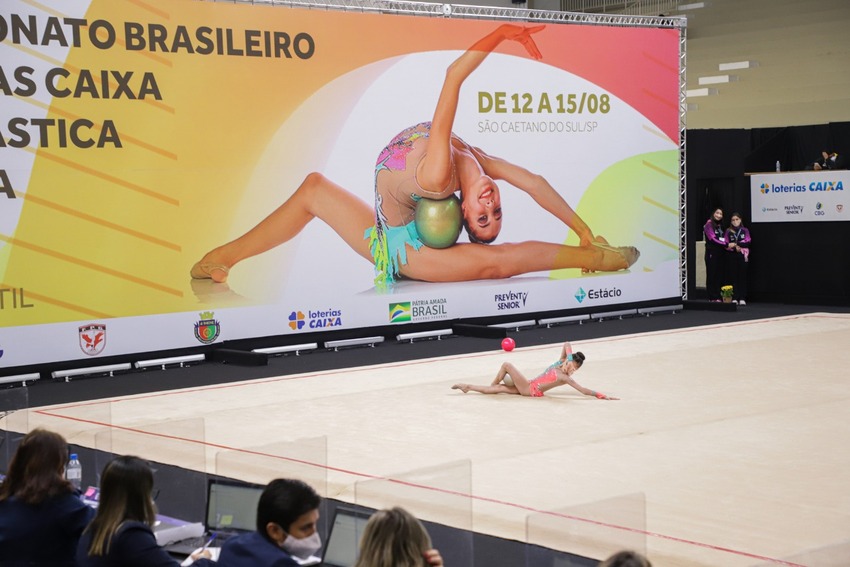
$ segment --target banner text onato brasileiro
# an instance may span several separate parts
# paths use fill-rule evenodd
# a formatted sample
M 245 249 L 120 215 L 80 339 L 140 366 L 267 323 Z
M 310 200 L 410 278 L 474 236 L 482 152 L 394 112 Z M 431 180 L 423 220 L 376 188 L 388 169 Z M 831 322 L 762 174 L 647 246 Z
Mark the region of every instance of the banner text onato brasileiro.
M 316 51 L 315 39 L 309 33 L 251 29 L 241 30 L 220 27 L 175 25 L 171 27 L 159 23 L 117 22 L 100 19 L 24 16 L 15 13 L 0 17 L 0 41 L 31 48 L 60 47 L 75 49 L 94 48 L 100 50 L 116 49 L 187 55 L 266 58 L 297 61 L 311 59 Z M 0 66 L 0 94 L 7 97 L 35 97 L 40 90 L 45 90 L 53 98 L 128 100 L 163 99 L 163 94 L 154 73 L 107 69 L 81 69 L 72 71 L 61 67 L 38 69 L 25 64 L 11 68 Z M 24 148 L 33 144 L 39 147 L 123 148 L 116 122 L 108 118 L 95 121 L 82 117 L 71 119 L 35 118 L 20 116 L 8 119 L 6 125 L 0 125 L 0 147 Z

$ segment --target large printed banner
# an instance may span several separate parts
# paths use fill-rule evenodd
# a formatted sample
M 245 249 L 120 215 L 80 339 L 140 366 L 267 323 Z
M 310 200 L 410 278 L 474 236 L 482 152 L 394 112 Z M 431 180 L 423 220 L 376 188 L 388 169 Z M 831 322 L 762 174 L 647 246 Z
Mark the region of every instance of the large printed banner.
M 558 24 L 538 25 L 182 0 L 3 0 L 0 11 L 0 366 L 7 367 L 199 346 L 233 339 L 621 304 L 679 296 L 678 243 L 679 30 Z M 492 244 L 471 243 L 467 231 L 484 241 L 495 235 Z M 453 245 L 462 217 L 468 226 Z
M 833 171 L 811 171 L 751 175 L 752 222 L 835 221 L 843 221 L 850 220 L 850 202 L 844 187 L 850 188 L 850 171 L 842 170 Z

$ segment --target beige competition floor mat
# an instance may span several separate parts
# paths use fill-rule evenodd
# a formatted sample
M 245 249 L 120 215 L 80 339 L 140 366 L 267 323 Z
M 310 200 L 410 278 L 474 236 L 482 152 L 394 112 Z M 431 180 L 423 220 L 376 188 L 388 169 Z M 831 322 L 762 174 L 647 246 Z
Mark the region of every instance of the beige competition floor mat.
M 850 397 L 847 368 L 850 362 L 850 316 L 823 313 L 582 341 L 572 345 L 587 355 L 585 366 L 574 376 L 579 383 L 623 399 L 600 402 L 562 386 L 541 399 L 459 392 L 449 387 L 456 382 L 489 383 L 502 361 L 510 361 L 533 377 L 559 356 L 560 344 L 523 348 L 518 334 L 518 349 L 320 372 L 29 410 L 26 427 L 44 426 L 63 433 L 69 442 L 256 482 L 279 476 L 300 476 L 329 497 L 374 507 L 403 504 L 425 519 L 598 558 L 624 546 L 644 550 L 657 565 L 753 566 L 758 565 L 828 565 L 843 552 L 846 565 L 850 525 Z

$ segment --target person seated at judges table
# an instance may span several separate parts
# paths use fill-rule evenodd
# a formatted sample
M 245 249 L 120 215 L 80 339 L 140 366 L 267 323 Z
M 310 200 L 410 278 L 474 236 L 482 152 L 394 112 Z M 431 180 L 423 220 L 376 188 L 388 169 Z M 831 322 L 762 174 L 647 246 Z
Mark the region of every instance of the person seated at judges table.
M 179 563 L 158 545 L 152 530 L 156 517 L 153 499 L 153 473 L 147 461 L 135 456 L 119 456 L 110 461 L 104 468 L 101 476 L 99 504 L 95 518 L 84 532 L 78 544 L 76 557 L 79 567 L 179 567 Z M 208 567 L 216 564 L 207 559 L 211 554 L 205 550 L 192 556 L 195 566 Z
M 94 516 L 94 510 L 83 503 L 78 492 L 63 476 L 68 459 L 67 442 L 61 435 L 38 427 L 27 434 L 20 443 L 11 460 L 7 475 L 0 486 L 0 566 L 33 565 L 72 566 L 78 541 L 85 528 Z
M 636 552 L 628 550 L 624 550 L 616 553 L 605 560 L 599 563 L 598 567 L 652 567 L 650 561 L 642 555 Z
M 317 529 L 321 498 L 313 488 L 300 480 L 286 479 L 275 479 L 268 484 L 260 496 L 257 509 L 257 527 L 256 531 L 230 538 L 223 544 L 217 564 L 221 567 L 293 567 L 301 564 L 296 560 L 307 560 L 321 548 L 321 540 Z
M 821 152 L 822 159 L 813 163 L 812 169 L 816 170 L 828 170 L 843 169 L 843 159 L 839 160 L 839 154 L 825 150 Z
M 443 561 L 439 551 L 433 548 L 428 532 L 418 519 L 403 508 L 394 507 L 375 512 L 368 521 L 363 533 L 360 544 L 360 552 L 355 567 L 443 567 Z

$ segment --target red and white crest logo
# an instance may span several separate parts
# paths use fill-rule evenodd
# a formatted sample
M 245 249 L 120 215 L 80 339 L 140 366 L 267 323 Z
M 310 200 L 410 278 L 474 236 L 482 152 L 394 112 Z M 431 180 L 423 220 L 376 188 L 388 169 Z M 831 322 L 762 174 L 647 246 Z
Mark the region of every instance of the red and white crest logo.
M 106 324 L 91 324 L 79 327 L 79 341 L 81 350 L 86 354 L 92 356 L 100 354 L 104 349 L 106 345 Z

